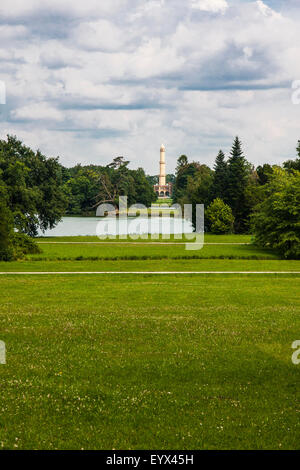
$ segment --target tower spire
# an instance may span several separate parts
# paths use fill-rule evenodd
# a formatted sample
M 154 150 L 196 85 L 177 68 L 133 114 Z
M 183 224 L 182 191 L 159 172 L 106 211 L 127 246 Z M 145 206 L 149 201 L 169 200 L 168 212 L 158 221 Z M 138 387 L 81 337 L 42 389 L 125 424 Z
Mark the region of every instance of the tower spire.
M 165 186 L 166 184 L 166 172 L 165 153 L 165 147 L 162 143 L 160 150 L 160 166 L 159 185 L 161 186 Z
M 159 184 L 154 185 L 154 190 L 159 198 L 168 198 L 172 196 L 173 187 L 172 183 L 166 183 L 166 167 L 165 150 L 165 146 L 162 144 L 160 148 L 160 165 L 159 180 Z

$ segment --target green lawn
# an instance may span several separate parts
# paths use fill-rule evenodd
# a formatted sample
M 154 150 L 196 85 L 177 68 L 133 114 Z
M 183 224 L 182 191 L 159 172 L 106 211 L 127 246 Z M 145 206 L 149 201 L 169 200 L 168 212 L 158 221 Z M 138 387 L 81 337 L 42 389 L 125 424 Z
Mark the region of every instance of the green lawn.
M 189 253 L 179 246 L 148 246 L 50 245 L 42 245 L 44 259 L 0 264 L 0 271 L 233 271 L 288 271 L 292 274 L 268 275 L 135 275 L 131 274 L 30 276 L 4 275 L 0 276 L 0 340 L 5 341 L 7 349 L 7 365 L 0 365 L 1 391 L 0 447 L 15 449 L 299 449 L 300 436 L 299 367 L 291 364 L 292 343 L 300 337 L 300 275 L 291 273 L 300 270 L 300 262 L 276 259 L 276 255 L 265 252 L 263 259 L 177 259 L 178 253 Z M 257 248 L 246 246 L 216 246 L 201 249 L 209 256 L 253 254 Z M 122 259 L 124 253 L 135 253 L 138 259 Z M 164 259 L 150 259 L 163 253 Z M 75 261 L 80 252 L 84 259 Z M 57 260 L 64 255 L 68 260 Z
M 149 236 L 147 239 L 140 239 L 136 240 L 128 236 L 126 240 L 117 238 L 113 239 L 100 239 L 96 236 L 90 236 L 46 237 L 41 237 L 37 238 L 37 242 L 53 242 L 57 243 L 66 242 L 90 242 L 88 243 L 95 242 L 103 244 L 105 241 L 109 244 L 114 243 L 118 243 L 123 242 L 136 244 L 138 242 L 143 243 L 152 243 L 156 242 L 171 243 L 185 243 L 190 241 L 187 237 L 185 240 L 184 236 L 178 235 L 173 235 L 167 236 L 170 238 L 165 238 L 161 235 L 155 235 L 155 239 Z M 245 243 L 252 243 L 252 235 L 221 235 L 205 234 L 205 243 L 232 243 L 236 244 Z M 193 234 L 189 235 L 193 237 Z
M 158 198 L 156 202 L 151 205 L 160 204 L 158 205 L 168 204 L 172 205 L 173 201 L 172 198 Z
M 266 271 L 279 272 L 283 271 L 294 272 L 300 272 L 300 265 L 299 261 L 272 260 L 237 260 L 219 259 L 195 260 L 191 259 L 177 260 L 172 259 L 160 260 L 118 260 L 100 260 L 93 261 L 89 260 L 41 261 L 27 261 L 6 263 L 0 261 L 0 272 L 24 272 L 28 271 L 39 272 L 44 271 L 60 272 L 65 271 L 69 272 L 76 271 L 102 271 L 121 271 L 145 271 L 149 272 L 166 271 L 210 271 L 226 271 Z
M 169 244 L 165 245 L 150 245 L 149 243 L 134 245 L 132 243 L 92 244 L 48 244 L 44 243 L 39 245 L 42 251 L 40 254 L 28 256 L 27 259 L 36 260 L 66 260 L 70 259 L 105 260 L 144 260 L 148 259 L 152 260 L 169 259 L 248 259 L 279 259 L 278 255 L 270 251 L 261 249 L 252 245 L 233 245 L 229 244 L 223 245 L 205 245 L 201 250 L 191 251 L 187 251 L 184 244 L 174 245 Z

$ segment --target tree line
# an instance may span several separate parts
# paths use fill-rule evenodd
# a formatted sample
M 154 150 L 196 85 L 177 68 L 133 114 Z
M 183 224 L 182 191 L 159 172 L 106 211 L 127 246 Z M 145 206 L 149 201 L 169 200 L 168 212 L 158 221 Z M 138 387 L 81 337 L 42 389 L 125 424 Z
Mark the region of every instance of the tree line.
M 129 162 L 122 157 L 117 157 L 107 166 L 90 165 L 86 166 L 77 165 L 72 168 L 66 168 L 61 165 L 58 158 L 47 158 L 39 150 L 35 152 L 24 144 L 14 136 L 7 136 L 7 140 L 0 140 L 0 260 L 7 260 L 20 258 L 25 254 L 39 251 L 38 247 L 33 240 L 39 233 L 52 228 L 59 222 L 64 215 L 95 215 L 96 207 L 103 202 L 109 203 L 117 208 L 119 195 L 127 195 L 129 205 L 141 203 L 148 207 L 157 198 L 153 188 L 143 169 L 132 170 L 128 168 Z
M 0 259 L 7 260 L 18 258 L 27 253 L 39 251 L 33 239 L 39 232 L 53 228 L 64 215 L 95 215 L 96 207 L 103 202 L 109 203 L 117 208 L 120 194 L 127 196 L 129 205 L 141 203 L 149 207 L 157 198 L 152 186 L 157 183 L 157 176 L 146 175 L 143 169 L 131 170 L 128 161 L 121 157 L 117 157 L 107 166 L 89 165 L 85 166 L 77 165 L 72 168 L 66 168 L 61 165 L 58 158 L 47 158 L 39 151 L 35 152 L 13 136 L 8 136 L 6 140 L 0 140 Z M 248 162 L 243 153 L 241 142 L 237 136 L 234 142 L 228 159 L 221 150 L 217 156 L 213 169 L 197 162 L 189 162 L 185 155 L 179 156 L 175 175 L 168 175 L 168 180 L 174 184 L 173 201 L 180 204 L 205 204 L 205 230 L 216 233 L 254 233 L 258 244 L 278 249 L 285 257 L 299 257 L 300 237 L 300 140 L 297 149 L 298 158 L 285 162 L 282 167 L 266 164 L 256 168 Z
M 128 168 L 129 162 L 122 157 L 116 157 L 109 165 L 105 166 L 90 165 L 86 166 L 77 165 L 71 169 L 63 168 L 64 181 L 63 188 L 67 198 L 66 215 L 95 215 L 96 207 L 101 203 L 109 203 L 118 209 L 119 196 L 123 195 L 128 197 L 128 204 L 131 205 L 137 203 L 143 204 L 148 208 L 157 198 L 150 180 L 149 179 L 142 168 L 134 170 Z
M 287 258 L 300 256 L 300 140 L 298 143 L 296 159 L 285 162 L 282 167 L 276 165 L 264 164 L 255 168 L 245 157 L 240 139 L 236 136 L 228 159 L 221 149 L 216 158 L 213 170 L 206 165 L 195 162 L 189 162 L 187 157 L 183 155 L 178 159 L 177 164 L 173 200 L 181 205 L 188 204 L 205 204 L 205 230 L 216 234 L 235 233 L 253 233 L 257 244 L 267 247 L 274 248 Z

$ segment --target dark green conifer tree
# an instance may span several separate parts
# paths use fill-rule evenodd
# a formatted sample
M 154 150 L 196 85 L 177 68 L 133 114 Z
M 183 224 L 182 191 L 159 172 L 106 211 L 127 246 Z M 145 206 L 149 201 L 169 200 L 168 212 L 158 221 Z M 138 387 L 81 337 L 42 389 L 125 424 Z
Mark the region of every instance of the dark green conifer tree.
M 225 160 L 225 156 L 222 150 L 220 150 L 216 158 L 214 168 L 214 184 L 213 193 L 214 199 L 219 198 L 223 200 L 226 196 L 226 193 L 228 181 L 227 182 L 228 176 L 228 168 L 227 163 Z
M 225 202 L 231 207 L 235 220 L 235 231 L 239 233 L 243 232 L 248 222 L 248 207 L 246 199 L 246 188 L 248 184 L 250 167 L 243 154 L 241 143 L 237 136 L 234 141 L 228 162 L 228 180 Z

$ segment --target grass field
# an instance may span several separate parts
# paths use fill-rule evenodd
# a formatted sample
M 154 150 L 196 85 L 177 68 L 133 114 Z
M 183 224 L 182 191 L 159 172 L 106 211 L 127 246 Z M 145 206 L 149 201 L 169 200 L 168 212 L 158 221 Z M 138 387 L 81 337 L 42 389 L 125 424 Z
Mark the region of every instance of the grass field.
M 48 242 L 57 243 L 67 242 L 71 243 L 86 242 L 95 242 L 103 244 L 104 243 L 110 244 L 123 242 L 136 244 L 138 242 L 142 244 L 149 243 L 157 242 L 166 244 L 167 243 L 185 243 L 190 241 L 188 237 L 183 236 L 169 235 L 168 238 L 165 238 L 161 235 L 157 235 L 148 236 L 148 238 L 140 240 L 136 240 L 128 236 L 125 240 L 118 237 L 114 239 L 100 239 L 96 236 L 84 236 L 62 237 L 43 237 L 37 238 L 37 242 L 42 243 Z M 221 235 L 205 234 L 205 243 L 240 244 L 250 244 L 252 241 L 252 235 Z M 157 239 L 153 240 L 153 236 L 157 237 Z M 188 236 L 194 236 L 192 233 Z
M 170 198 L 158 198 L 156 202 L 151 205 L 160 204 L 158 205 L 170 204 L 170 206 L 173 202 L 174 201 Z
M 5 341 L 7 349 L 7 365 L 0 365 L 1 391 L 0 447 L 12 449 L 300 449 L 299 400 L 300 366 L 292 365 L 292 342 L 300 338 L 300 274 L 300 262 L 280 260 L 276 254 L 247 245 L 228 245 L 232 243 L 249 243 L 251 237 L 206 237 L 206 243 L 225 243 L 225 245 L 208 245 L 198 252 L 186 252 L 183 246 L 147 245 L 41 244 L 43 253 L 20 262 L 0 263 L 0 271 L 213 271 L 287 271 L 291 274 L 221 275 L 172 275 L 131 274 L 30 276 L 4 275 L 0 276 L 0 340 Z M 44 239 L 40 241 L 98 241 L 92 238 Z
M 122 243 L 102 244 L 48 244 L 44 243 L 39 245 L 42 250 L 41 254 L 28 256 L 27 259 L 40 261 L 41 260 L 90 260 L 94 261 L 99 260 L 142 260 L 181 259 L 280 259 L 277 255 L 271 251 L 263 250 L 251 245 L 205 245 L 202 250 L 191 251 L 187 251 L 184 244 L 174 245 L 169 243 L 165 245 L 153 245 L 148 243 L 142 244 Z

